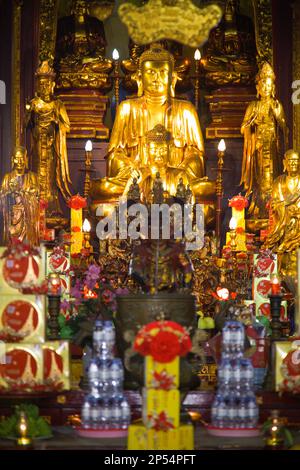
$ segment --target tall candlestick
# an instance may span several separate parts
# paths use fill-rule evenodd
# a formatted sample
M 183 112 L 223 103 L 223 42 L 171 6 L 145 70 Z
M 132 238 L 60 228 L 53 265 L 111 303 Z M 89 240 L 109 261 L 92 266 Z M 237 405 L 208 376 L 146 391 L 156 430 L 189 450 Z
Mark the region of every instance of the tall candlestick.
M 217 209 L 216 207 L 216 235 L 218 246 L 218 251 L 220 256 L 221 249 L 221 245 L 220 241 L 221 235 L 221 211 L 223 192 L 223 176 L 224 158 L 226 147 L 224 139 L 221 139 L 218 145 L 218 163 L 216 183 Z
M 91 179 L 91 175 L 90 177 L 91 172 L 92 158 L 92 153 L 93 145 L 91 140 L 86 141 L 85 150 L 85 170 L 84 191 L 84 197 L 87 201 L 88 200 L 89 190 L 90 192 Z M 84 219 L 85 218 L 86 218 L 88 214 L 88 209 L 86 206 L 83 210 Z
M 297 251 L 297 287 L 295 303 L 295 322 L 294 320 L 295 326 L 295 332 L 296 336 L 300 336 L 300 247 Z
M 196 49 L 195 54 L 194 52 L 195 66 L 195 106 L 196 110 L 198 110 L 199 104 L 199 68 L 201 56 L 201 54 L 199 49 Z
M 112 55 L 112 57 L 114 61 L 114 65 L 115 71 L 114 69 L 115 80 L 115 84 L 114 88 L 115 94 L 116 108 L 118 107 L 119 103 L 119 78 L 120 80 L 119 73 L 119 53 L 117 49 L 114 49 Z

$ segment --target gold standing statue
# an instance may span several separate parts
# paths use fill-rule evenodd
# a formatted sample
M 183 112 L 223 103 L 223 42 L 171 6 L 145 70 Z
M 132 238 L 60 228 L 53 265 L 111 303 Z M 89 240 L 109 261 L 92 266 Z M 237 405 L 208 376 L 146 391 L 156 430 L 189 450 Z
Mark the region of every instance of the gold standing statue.
M 292 149 L 285 152 L 284 163 L 284 167 L 286 174 L 281 175 L 274 181 L 272 189 L 271 208 L 271 228 L 268 236 L 265 241 L 265 247 L 276 251 L 279 255 L 280 269 L 283 274 L 292 274 L 296 275 L 296 249 L 300 247 L 300 158 L 299 153 Z
M 49 66 L 48 62 L 44 61 L 36 73 L 37 81 L 37 94 L 26 107 L 27 114 L 26 119 L 26 123 L 32 131 L 33 143 L 33 169 L 37 172 L 39 181 L 41 199 L 47 201 L 48 205 L 46 212 L 47 225 L 50 227 L 60 227 L 67 224 L 67 220 L 63 218 L 59 200 L 58 189 L 66 201 L 71 195 L 69 185 L 71 183 L 68 164 L 66 138 L 66 134 L 70 128 L 69 119 L 64 104 L 59 100 L 54 98 L 53 93 L 55 85 L 53 69 Z
M 193 105 L 187 101 L 179 100 L 174 98 L 174 89 L 177 77 L 174 71 L 174 58 L 170 53 L 157 44 L 153 44 L 140 56 L 138 73 L 136 78 L 138 83 L 138 97 L 123 101 L 119 106 L 113 128 L 108 150 L 108 160 L 107 177 L 93 182 L 91 190 L 91 198 L 103 201 L 116 198 L 127 191 L 134 177 L 146 175 L 145 168 L 153 176 L 152 165 L 156 167 L 164 178 L 165 189 L 173 196 L 176 191 L 176 177 L 171 186 L 171 179 L 166 176 L 172 168 L 173 174 L 177 173 L 179 178 L 183 176 L 196 196 L 214 190 L 213 186 L 204 176 L 205 172 L 204 163 L 204 143 L 197 113 Z M 167 157 L 163 151 L 162 157 L 157 157 L 154 163 L 149 152 L 149 144 L 152 139 L 151 134 L 157 134 L 156 144 L 163 144 L 167 150 Z M 163 139 L 163 134 L 170 134 L 170 140 Z
M 38 179 L 36 174 L 28 170 L 28 161 L 26 149 L 22 147 L 17 147 L 12 158 L 12 171 L 4 176 L 1 186 L 0 193 L 0 199 L 4 222 L 4 238 L 6 243 L 13 238 L 21 240 L 25 240 L 33 246 L 37 246 L 39 242 L 39 190 Z
M 271 195 L 273 180 L 281 173 L 280 140 L 280 128 L 283 132 L 284 148 L 286 147 L 287 141 L 287 131 L 285 116 L 282 104 L 275 98 L 275 76 L 272 67 L 265 61 L 256 77 L 258 98 L 249 104 L 241 128 L 241 132 L 244 136 L 244 144 L 241 183 L 246 191 L 246 196 L 252 195 L 252 199 L 248 212 L 248 216 L 254 223 L 253 227 L 248 227 L 255 230 L 261 228 L 267 223 L 268 215 L 266 205 Z

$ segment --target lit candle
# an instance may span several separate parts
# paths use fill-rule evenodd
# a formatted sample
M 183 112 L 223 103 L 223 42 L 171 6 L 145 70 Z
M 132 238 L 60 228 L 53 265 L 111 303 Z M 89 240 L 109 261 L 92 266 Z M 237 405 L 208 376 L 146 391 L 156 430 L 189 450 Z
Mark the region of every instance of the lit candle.
M 229 299 L 229 291 L 228 289 L 224 287 L 222 288 L 223 287 L 218 287 L 217 290 L 217 294 L 220 299 L 221 300 L 225 301 Z
M 199 95 L 199 66 L 201 57 L 201 53 L 199 49 L 196 49 L 194 54 L 195 64 L 195 79 L 196 77 L 195 84 L 195 106 L 198 111 Z
M 226 144 L 224 139 L 221 139 L 219 142 L 218 147 L 218 151 L 224 153 L 226 150 Z
M 279 294 L 281 290 L 279 276 L 278 278 L 277 274 L 272 274 L 271 277 L 271 294 L 273 295 L 277 295 Z
M 61 291 L 61 282 L 60 277 L 58 273 L 50 273 L 48 276 L 48 295 L 60 295 Z
M 116 107 L 118 107 L 119 103 L 119 53 L 117 49 L 114 49 L 112 55 L 113 61 L 114 59 L 115 77 L 115 93 Z
M 86 218 L 85 218 L 83 223 L 82 228 L 85 243 L 84 244 L 84 248 L 90 253 L 92 250 L 92 248 L 90 244 L 90 237 L 91 225 L 88 219 Z

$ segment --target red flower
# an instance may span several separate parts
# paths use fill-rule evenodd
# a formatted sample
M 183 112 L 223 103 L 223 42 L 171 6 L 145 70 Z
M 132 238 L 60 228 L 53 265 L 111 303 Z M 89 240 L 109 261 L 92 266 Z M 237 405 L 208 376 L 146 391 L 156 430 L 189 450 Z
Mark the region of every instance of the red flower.
M 85 198 L 84 198 L 78 194 L 73 196 L 68 200 L 67 204 L 69 208 L 77 210 L 85 208 L 87 206 L 87 202 Z
M 241 211 L 247 207 L 248 207 L 248 202 L 247 198 L 246 198 L 240 194 L 236 196 L 229 200 L 229 207 L 232 207 L 239 211 Z
M 174 376 L 169 375 L 165 369 L 160 372 L 154 371 L 153 374 L 153 380 L 150 386 L 156 389 L 170 390 L 177 387 L 176 386 L 174 380 Z
M 190 338 L 189 335 L 186 335 L 182 338 L 181 343 L 181 347 L 180 356 L 184 356 L 190 351 L 192 347 L 192 343 Z
M 157 335 L 152 339 L 150 347 L 150 353 L 154 360 L 161 363 L 165 363 L 173 361 L 180 353 L 180 344 L 177 336 L 173 333 L 165 331 L 159 331 Z
M 150 338 L 145 337 L 144 339 L 140 338 L 141 337 L 136 337 L 134 344 L 134 350 L 136 350 L 140 354 L 144 356 L 149 355 L 150 355 L 150 348 L 151 342 Z

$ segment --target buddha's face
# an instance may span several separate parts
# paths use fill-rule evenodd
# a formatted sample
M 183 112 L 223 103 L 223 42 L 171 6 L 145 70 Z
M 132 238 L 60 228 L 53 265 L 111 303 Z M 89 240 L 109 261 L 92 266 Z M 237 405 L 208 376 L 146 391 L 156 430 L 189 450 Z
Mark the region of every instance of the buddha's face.
M 170 87 L 171 81 L 171 69 L 170 65 L 168 61 L 146 61 L 142 63 L 142 80 L 144 92 L 154 96 L 167 96 Z
M 168 147 L 167 143 L 162 143 L 150 142 L 148 145 L 148 151 L 149 161 L 150 165 L 154 165 L 157 167 L 164 167 L 167 163 L 168 151 Z
M 299 155 L 298 157 L 296 153 L 289 158 L 287 159 L 286 157 L 285 162 L 285 164 L 286 170 L 289 175 L 296 175 L 300 173 L 300 164 Z
M 21 150 L 17 150 L 14 156 L 13 155 L 12 163 L 13 169 L 15 169 L 19 174 L 24 173 L 26 168 L 26 164 L 27 156 L 25 152 Z
M 53 94 L 55 83 L 53 80 L 46 77 L 40 77 L 38 83 L 38 91 L 41 98 L 45 101 L 50 101 Z
M 266 79 L 260 80 L 260 81 L 257 88 L 259 93 L 263 98 L 267 98 L 272 96 L 274 88 L 274 83 L 271 77 L 267 77 Z

